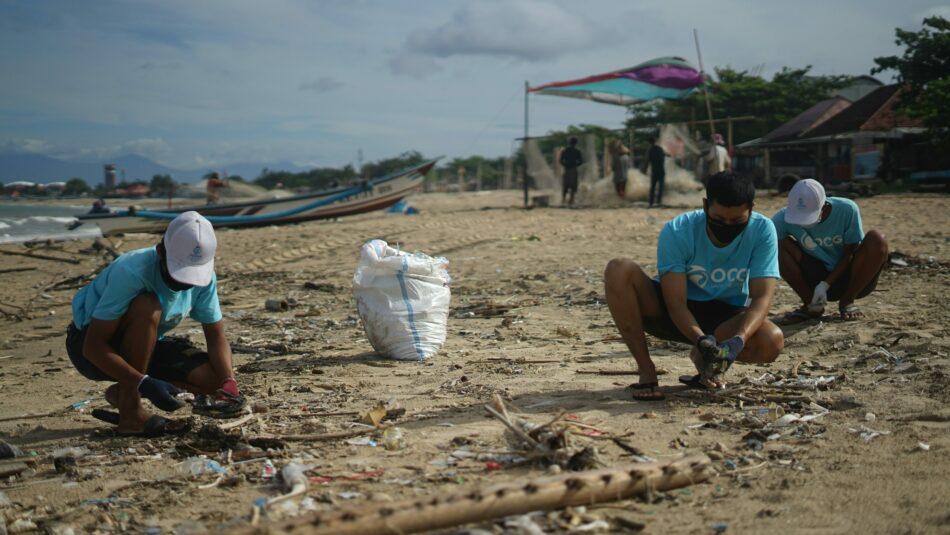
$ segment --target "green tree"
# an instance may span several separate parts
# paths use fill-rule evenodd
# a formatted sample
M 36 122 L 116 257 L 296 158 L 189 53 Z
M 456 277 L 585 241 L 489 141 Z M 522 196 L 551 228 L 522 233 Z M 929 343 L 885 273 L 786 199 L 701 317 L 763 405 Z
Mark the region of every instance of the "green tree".
M 908 115 L 922 119 L 929 128 L 938 129 L 950 127 L 950 107 L 948 97 L 950 93 L 950 21 L 940 16 L 924 18 L 921 30 L 916 32 L 896 28 L 896 45 L 904 47 L 903 56 L 888 56 L 875 58 L 876 67 L 870 72 L 896 71 L 898 82 L 905 83 L 908 89 L 901 97 L 901 108 Z
M 811 66 L 795 69 L 784 67 L 772 76 L 771 80 L 743 71 L 738 71 L 728 66 L 716 69 L 707 86 L 714 118 L 754 116 L 753 120 L 734 123 L 734 142 L 739 143 L 761 137 L 819 101 L 828 98 L 836 91 L 848 85 L 852 78 L 848 76 L 816 76 L 810 74 Z M 641 137 L 659 124 L 670 123 L 679 123 L 705 119 L 707 114 L 703 92 L 698 91 L 683 101 L 655 101 L 630 107 L 627 126 L 641 133 Z M 697 125 L 704 137 L 708 137 L 708 127 Z M 725 125 L 719 124 L 716 131 L 725 134 Z
M 170 175 L 164 174 L 157 174 L 152 177 L 149 187 L 152 193 L 157 194 L 164 194 L 173 193 L 176 188 L 176 183 Z
M 83 179 L 78 177 L 75 177 L 68 180 L 65 184 L 63 192 L 66 195 L 82 195 L 92 191 L 88 184 Z

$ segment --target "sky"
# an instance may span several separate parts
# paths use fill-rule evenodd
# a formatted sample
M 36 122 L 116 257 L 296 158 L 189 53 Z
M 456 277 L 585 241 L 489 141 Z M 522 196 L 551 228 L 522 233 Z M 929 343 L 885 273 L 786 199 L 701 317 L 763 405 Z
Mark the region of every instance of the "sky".
M 290 162 L 306 166 L 334 166 L 374 160 L 416 149 L 427 156 L 507 155 L 523 131 L 524 81 L 534 85 L 610 71 L 661 56 L 677 55 L 697 63 L 692 30 L 698 29 L 706 71 L 718 66 L 761 71 L 767 78 L 782 67 L 812 66 L 815 74 L 869 74 L 875 56 L 898 54 L 893 28 L 919 29 L 923 17 L 936 14 L 950 18 L 950 3 L 919 0 L 720 0 L 716 2 L 684 0 L 351 0 L 347 1 L 293 0 L 0 0 L 0 152 L 27 152 L 93 162 L 133 152 L 180 169 L 213 168 L 231 162 Z M 625 118 L 624 108 L 547 96 L 530 97 L 530 135 L 581 123 L 620 128 Z

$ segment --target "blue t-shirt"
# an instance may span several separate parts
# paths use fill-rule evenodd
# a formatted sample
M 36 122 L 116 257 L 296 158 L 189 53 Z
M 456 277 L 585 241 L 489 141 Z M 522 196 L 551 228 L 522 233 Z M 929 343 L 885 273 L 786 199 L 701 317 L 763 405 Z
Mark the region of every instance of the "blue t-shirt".
M 864 234 L 858 205 L 849 199 L 829 196 L 826 201 L 833 207 L 827 219 L 811 227 L 807 228 L 785 222 L 786 207 L 779 210 L 772 219 L 779 240 L 791 236 L 799 243 L 804 252 L 822 261 L 829 272 L 833 270 L 843 254 L 845 245 L 858 244 L 863 240 Z
M 666 223 L 660 234 L 657 249 L 657 269 L 660 277 L 666 273 L 687 273 L 687 299 L 697 301 L 719 300 L 736 306 L 749 306 L 749 287 L 748 282 L 750 278 L 779 278 L 776 230 L 768 218 L 756 212 L 752 212 L 748 225 L 736 239 L 724 247 L 714 245 L 707 234 L 705 211 L 700 210 L 685 213 Z
M 212 277 L 211 283 L 204 287 L 194 287 L 187 290 L 176 292 L 168 288 L 161 277 L 158 253 L 153 246 L 125 253 L 118 257 L 89 284 L 76 293 L 72 303 L 73 321 L 78 328 L 83 329 L 94 319 L 115 320 L 123 316 L 134 298 L 143 293 L 154 293 L 161 304 L 162 313 L 158 331 L 159 338 L 179 324 L 183 317 L 188 316 L 204 325 L 219 322 L 222 318 L 216 287 L 216 276 Z

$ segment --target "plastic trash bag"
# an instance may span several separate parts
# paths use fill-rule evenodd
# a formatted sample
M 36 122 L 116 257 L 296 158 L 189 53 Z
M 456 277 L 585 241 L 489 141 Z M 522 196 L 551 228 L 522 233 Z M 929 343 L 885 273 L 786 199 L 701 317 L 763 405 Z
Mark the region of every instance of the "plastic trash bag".
M 447 271 L 448 260 L 442 257 L 434 258 L 421 253 L 408 254 L 391 247 L 383 240 L 373 240 L 363 245 L 359 264 L 354 275 L 354 291 L 359 315 L 368 338 L 374 349 L 385 357 L 400 360 L 424 360 L 438 351 L 445 341 L 450 299 L 450 277 Z

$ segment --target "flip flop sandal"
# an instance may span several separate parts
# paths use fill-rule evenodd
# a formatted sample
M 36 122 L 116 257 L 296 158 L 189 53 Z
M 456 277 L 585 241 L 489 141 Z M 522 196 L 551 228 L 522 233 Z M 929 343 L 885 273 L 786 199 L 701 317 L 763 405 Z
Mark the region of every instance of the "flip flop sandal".
M 154 438 L 164 436 L 182 435 L 190 429 L 190 423 L 186 420 L 170 420 L 158 415 L 152 415 L 145 423 L 142 431 L 130 433 L 117 431 L 117 435 L 125 437 L 135 437 Z M 92 416 L 104 422 L 117 426 L 119 423 L 119 413 L 102 409 L 96 409 L 91 412 Z
M 847 321 L 853 321 L 864 317 L 863 313 L 860 307 L 856 304 L 853 303 L 843 308 L 839 308 L 839 313 L 842 320 Z
M 811 313 L 806 306 L 804 306 L 787 313 L 782 317 L 778 319 L 778 323 L 782 325 L 792 325 L 815 319 L 820 319 L 823 313 L 815 314 Z
M 213 399 L 211 396 L 201 395 L 196 397 L 192 405 L 192 413 L 199 415 L 219 419 L 226 419 L 238 417 L 244 414 L 247 404 L 246 399 L 242 396 L 233 397 L 229 396 L 225 396 L 219 399 Z
M 711 387 L 702 382 L 700 374 L 694 375 L 684 375 L 679 377 L 679 382 L 685 385 L 690 389 L 707 390 L 711 390 Z
M 652 382 L 648 383 L 636 383 L 629 386 L 633 391 L 632 396 L 634 400 L 641 401 L 658 401 L 665 400 L 665 396 L 658 388 L 658 382 Z

